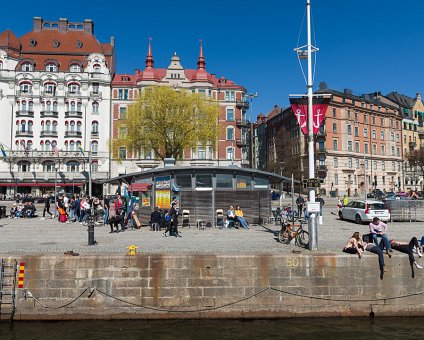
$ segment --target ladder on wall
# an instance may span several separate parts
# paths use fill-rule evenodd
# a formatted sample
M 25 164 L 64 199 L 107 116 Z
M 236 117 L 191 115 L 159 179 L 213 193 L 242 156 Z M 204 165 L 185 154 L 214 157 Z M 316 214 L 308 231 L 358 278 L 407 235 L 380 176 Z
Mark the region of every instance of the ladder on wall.
M 1 259 L 0 266 L 0 320 L 8 320 L 13 321 L 15 310 L 16 284 L 17 264 L 17 260 L 7 259 Z

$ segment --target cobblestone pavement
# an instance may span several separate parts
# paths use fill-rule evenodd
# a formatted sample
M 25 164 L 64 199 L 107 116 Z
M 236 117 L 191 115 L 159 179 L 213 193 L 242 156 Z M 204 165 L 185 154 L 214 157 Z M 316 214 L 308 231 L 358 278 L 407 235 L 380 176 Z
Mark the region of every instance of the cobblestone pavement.
M 284 245 L 278 242 L 276 237 L 279 227 L 272 224 L 265 227 L 253 226 L 249 230 L 239 229 L 226 229 L 208 228 L 204 230 L 198 230 L 195 226 L 180 228 L 183 238 L 169 237 L 163 237 L 162 232 L 154 232 L 145 227 L 140 230 L 128 230 L 124 232 L 109 234 L 110 226 L 100 226 L 95 228 L 95 237 L 97 244 L 93 246 L 88 246 L 88 238 L 87 227 L 77 223 L 72 224 L 60 223 L 55 220 L 35 218 L 31 219 L 0 219 L 0 254 L 41 254 L 62 253 L 69 250 L 80 253 L 126 253 L 126 247 L 130 245 L 138 245 L 138 252 L 149 253 L 157 252 L 166 253 L 271 253 L 289 252 L 295 249 L 306 253 L 310 252 L 293 245 Z M 324 210 L 323 225 L 318 225 L 319 247 L 320 252 L 340 253 L 346 240 L 356 231 L 363 233 L 368 231 L 368 225 L 358 225 L 352 222 L 340 221 L 335 214 L 337 201 L 328 199 Z M 409 241 L 412 236 L 417 236 L 419 240 L 424 234 L 424 222 L 390 222 L 388 236 L 400 240 Z

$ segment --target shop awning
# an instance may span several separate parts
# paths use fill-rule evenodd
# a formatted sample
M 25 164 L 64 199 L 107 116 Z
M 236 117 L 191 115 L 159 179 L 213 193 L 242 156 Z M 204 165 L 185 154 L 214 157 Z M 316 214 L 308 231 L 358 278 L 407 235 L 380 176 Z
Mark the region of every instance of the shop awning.
M 139 191 L 145 192 L 147 191 L 151 188 L 152 184 L 150 183 L 133 183 L 128 187 L 128 191 L 135 192 L 141 192 Z
M 23 182 L 15 183 L 7 182 L 9 183 L 0 183 L 0 187 L 17 187 L 15 186 L 22 187 L 53 187 L 56 185 L 53 183 L 44 183 L 40 182 L 24 183 Z M 86 183 L 79 182 L 76 182 L 72 183 L 56 183 L 57 188 L 58 187 L 78 186 L 82 186 Z

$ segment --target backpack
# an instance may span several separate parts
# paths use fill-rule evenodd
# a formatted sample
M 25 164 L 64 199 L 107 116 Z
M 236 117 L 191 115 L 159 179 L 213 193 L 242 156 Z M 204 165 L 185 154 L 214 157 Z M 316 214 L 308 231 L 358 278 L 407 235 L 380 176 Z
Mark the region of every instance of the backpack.
M 167 215 L 166 213 L 164 218 L 166 222 L 170 222 L 171 221 L 171 217 L 170 214 L 167 213 Z

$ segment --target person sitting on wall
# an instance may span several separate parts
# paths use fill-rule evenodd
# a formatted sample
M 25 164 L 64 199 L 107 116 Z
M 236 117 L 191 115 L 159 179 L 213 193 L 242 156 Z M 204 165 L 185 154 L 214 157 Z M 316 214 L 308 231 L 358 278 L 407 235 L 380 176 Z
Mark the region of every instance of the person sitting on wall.
M 244 229 L 249 229 L 249 228 L 248 224 L 244 218 L 244 216 L 243 212 L 240 207 L 240 205 L 237 205 L 235 211 L 236 220 L 237 220 Z
M 373 240 L 370 240 L 370 234 L 366 234 L 362 236 L 362 241 L 363 249 L 378 255 L 378 258 L 380 270 L 380 278 L 382 281 L 385 272 L 387 272 L 387 270 L 385 267 L 385 263 L 383 253 L 383 246 L 384 248 L 383 240 L 381 240 L 379 245 L 374 244 L 369 242 Z
M 376 245 L 378 245 L 378 237 L 381 237 L 382 240 L 387 254 L 388 254 L 390 258 L 393 251 L 391 248 L 389 240 L 386 234 L 387 230 L 387 224 L 383 223 L 378 217 L 374 217 L 372 222 L 369 224 L 370 232 L 372 235 L 373 240 Z
M 344 248 L 343 247 L 343 252 L 350 254 L 357 254 L 360 259 L 362 258 L 362 252 L 364 249 L 362 239 L 361 241 L 361 236 L 359 232 L 354 232 L 354 233 L 351 238 L 349 238 Z
M 235 227 L 235 228 L 239 228 L 236 225 L 237 220 L 236 217 L 234 209 L 235 208 L 231 205 L 229 209 L 228 211 L 227 209 L 227 218 L 225 224 L 225 228 L 229 228 L 228 227 L 232 222 Z
M 422 255 L 419 248 L 418 241 L 416 237 L 412 237 L 412 238 L 409 243 L 403 242 L 399 242 L 393 239 L 390 240 L 391 247 L 396 250 L 400 252 L 408 254 L 412 273 L 412 277 L 413 279 L 415 275 L 414 272 L 414 264 L 418 270 L 424 268 L 418 264 L 415 260 L 413 253 L 414 251 L 418 254 L 421 259 Z

